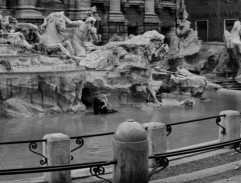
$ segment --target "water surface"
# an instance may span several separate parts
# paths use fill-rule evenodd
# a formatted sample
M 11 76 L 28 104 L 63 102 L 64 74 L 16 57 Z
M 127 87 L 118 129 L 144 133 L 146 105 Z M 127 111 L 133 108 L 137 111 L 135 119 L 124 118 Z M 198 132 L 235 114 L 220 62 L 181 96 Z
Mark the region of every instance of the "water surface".
M 227 110 L 236 110 L 240 111 L 241 107 L 241 92 L 217 92 L 213 93 L 209 93 L 207 97 L 212 100 L 201 101 L 197 102 L 192 108 L 188 107 L 178 107 L 166 108 L 164 107 L 160 109 L 144 111 L 137 107 L 123 106 L 116 108 L 119 112 L 117 114 L 101 115 L 94 115 L 91 111 L 86 113 L 78 114 L 69 114 L 46 116 L 38 118 L 12 119 L 0 119 L 0 142 L 38 139 L 42 139 L 45 134 L 54 133 L 63 133 L 71 136 L 75 136 L 115 131 L 117 126 L 122 122 L 130 118 L 142 123 L 151 122 L 162 122 L 166 124 L 176 122 L 211 116 L 219 115 L 220 111 Z M 171 134 L 168 138 L 168 149 L 172 149 L 203 142 L 218 139 L 218 128 L 215 123 L 215 119 L 195 123 L 191 123 L 173 127 L 173 130 Z M 85 145 L 80 149 L 73 153 L 74 159 L 71 163 L 78 163 L 95 161 L 110 160 L 112 159 L 112 140 L 113 136 L 106 136 L 104 137 L 99 137 L 89 138 L 85 140 Z M 8 145 L 0 146 L 0 169 L 40 166 L 39 161 L 42 158 L 30 152 L 28 148 L 29 143 L 22 145 Z M 37 152 L 42 152 L 42 146 L 40 142 Z M 71 149 L 76 146 L 73 139 L 71 143 Z M 22 176 L 14 176 L 10 179 L 18 178 L 22 178 Z M 0 180 L 7 178 L 5 177 L 0 177 Z

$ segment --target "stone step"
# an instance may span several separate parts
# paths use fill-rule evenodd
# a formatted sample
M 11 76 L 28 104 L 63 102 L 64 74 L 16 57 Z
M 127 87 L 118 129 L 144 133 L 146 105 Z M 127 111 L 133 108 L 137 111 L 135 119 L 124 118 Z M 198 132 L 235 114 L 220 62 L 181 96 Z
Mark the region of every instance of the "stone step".
M 241 90 L 241 84 L 236 82 L 235 80 L 225 80 L 227 81 L 216 82 L 214 83 L 221 85 L 223 88 L 233 90 Z

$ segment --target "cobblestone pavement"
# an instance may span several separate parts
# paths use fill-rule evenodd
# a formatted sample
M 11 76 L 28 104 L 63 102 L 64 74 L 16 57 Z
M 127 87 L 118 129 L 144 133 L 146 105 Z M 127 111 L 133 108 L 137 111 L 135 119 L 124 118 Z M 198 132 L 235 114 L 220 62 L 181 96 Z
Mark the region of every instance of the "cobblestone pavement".
M 227 182 L 229 183 L 233 183 L 238 181 L 240 183 L 241 181 L 241 169 L 237 169 L 239 170 L 234 170 L 228 171 L 224 173 L 211 176 L 200 179 L 194 180 L 195 181 L 191 181 L 181 182 L 184 183 L 212 183 L 210 182 L 217 183 L 223 183 Z
M 214 167 L 227 164 L 233 162 L 241 160 L 241 154 L 234 151 L 230 151 L 225 153 L 213 156 L 198 160 L 182 164 L 176 166 L 172 166 L 168 167 L 164 170 L 158 174 L 153 176 L 151 180 L 156 180 L 179 175 L 193 172 L 198 171 L 200 170 Z

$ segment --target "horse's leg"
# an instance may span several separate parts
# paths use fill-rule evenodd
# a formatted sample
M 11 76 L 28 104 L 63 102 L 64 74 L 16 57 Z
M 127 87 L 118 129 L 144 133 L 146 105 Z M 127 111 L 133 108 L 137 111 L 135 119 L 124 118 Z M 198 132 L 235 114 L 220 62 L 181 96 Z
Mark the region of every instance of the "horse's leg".
M 70 54 L 67 49 L 64 48 L 61 43 L 59 43 L 55 44 L 47 45 L 47 47 L 48 49 L 53 50 L 58 49 L 62 51 L 65 55 L 70 56 Z
M 63 42 L 63 46 L 66 47 L 68 47 L 70 51 L 70 54 L 73 55 L 74 55 L 74 51 L 72 46 L 70 42 L 71 41 L 66 40 L 68 41 Z
M 65 55 L 70 56 L 71 56 L 68 50 L 66 48 L 62 47 L 64 46 L 60 43 L 57 44 L 58 47 Z

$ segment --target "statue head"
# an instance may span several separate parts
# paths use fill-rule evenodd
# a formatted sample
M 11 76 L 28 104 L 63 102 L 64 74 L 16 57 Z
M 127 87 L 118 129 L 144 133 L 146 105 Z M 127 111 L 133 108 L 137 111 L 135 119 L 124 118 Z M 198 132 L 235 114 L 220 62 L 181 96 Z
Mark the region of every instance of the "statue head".
M 92 27 L 95 25 L 96 19 L 93 17 L 88 17 L 85 22 L 86 24 Z
M 87 19 L 89 17 L 93 17 L 95 12 L 97 11 L 96 6 L 92 6 L 94 7 L 91 7 L 89 11 L 86 11 Z

